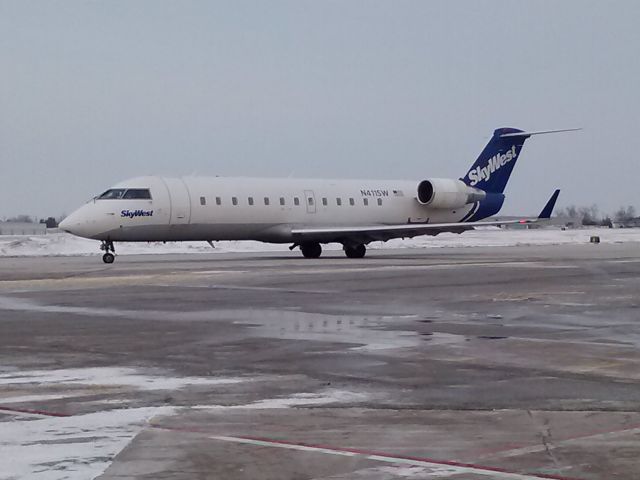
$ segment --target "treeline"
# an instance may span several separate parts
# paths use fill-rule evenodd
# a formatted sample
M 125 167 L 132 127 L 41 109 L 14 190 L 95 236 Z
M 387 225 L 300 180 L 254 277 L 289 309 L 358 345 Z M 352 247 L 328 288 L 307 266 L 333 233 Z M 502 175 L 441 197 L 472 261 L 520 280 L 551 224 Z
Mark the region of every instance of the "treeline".
M 53 228 L 57 227 L 60 220 L 53 217 L 44 218 L 39 220 L 38 222 L 32 217 L 28 215 L 22 214 L 17 216 L 2 219 L 2 221 L 12 223 L 35 223 L 46 224 L 46 228 Z
M 578 220 L 582 225 L 589 226 L 613 226 L 613 222 L 620 223 L 628 222 L 636 218 L 637 214 L 634 206 L 621 207 L 612 214 L 600 214 L 598 206 L 594 204 L 588 207 L 571 205 L 567 207 L 556 209 L 556 217 L 565 217 Z
M 7 218 L 4 219 L 5 222 L 20 223 L 35 223 L 35 221 L 31 216 L 22 214 L 23 215 L 18 215 L 13 217 Z

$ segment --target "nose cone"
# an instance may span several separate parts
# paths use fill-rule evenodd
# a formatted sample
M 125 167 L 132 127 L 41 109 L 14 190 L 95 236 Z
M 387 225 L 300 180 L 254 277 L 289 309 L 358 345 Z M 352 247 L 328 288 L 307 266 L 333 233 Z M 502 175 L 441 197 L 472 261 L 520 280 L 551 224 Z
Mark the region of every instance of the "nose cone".
M 83 228 L 83 224 L 86 223 L 79 211 L 75 211 L 59 223 L 59 228 L 64 231 L 75 235 L 84 236 L 80 233 Z
M 66 232 L 67 232 L 71 233 L 69 229 L 71 226 L 71 222 L 69 221 L 69 217 L 66 217 L 65 219 L 61 221 L 58 225 L 58 228 Z
M 71 234 L 87 238 L 92 238 L 97 233 L 95 230 L 95 221 L 94 217 L 85 205 L 68 216 L 58 225 L 60 229 Z

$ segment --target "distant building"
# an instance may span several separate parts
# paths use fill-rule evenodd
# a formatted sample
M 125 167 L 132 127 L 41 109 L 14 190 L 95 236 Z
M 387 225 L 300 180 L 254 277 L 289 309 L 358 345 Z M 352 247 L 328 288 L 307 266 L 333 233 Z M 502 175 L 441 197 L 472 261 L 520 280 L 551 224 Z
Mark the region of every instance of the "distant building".
M 48 229 L 58 228 L 58 223 L 56 219 L 53 217 L 49 217 L 46 219 L 41 219 L 40 222 L 41 224 L 45 224 Z
M 19 222 L 0 222 L 0 235 L 45 235 L 47 232 L 46 224 L 35 223 Z
M 613 228 L 640 228 L 640 217 L 636 217 L 634 218 L 622 221 L 616 221 L 612 222 Z

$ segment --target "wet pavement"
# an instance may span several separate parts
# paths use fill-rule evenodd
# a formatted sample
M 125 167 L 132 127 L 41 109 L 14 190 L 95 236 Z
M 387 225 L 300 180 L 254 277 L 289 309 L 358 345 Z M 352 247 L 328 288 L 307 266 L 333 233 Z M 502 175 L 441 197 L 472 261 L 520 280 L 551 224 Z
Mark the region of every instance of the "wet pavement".
M 623 244 L 373 251 L 363 260 L 346 259 L 337 251 L 317 260 L 300 259 L 297 253 L 120 256 L 114 265 L 104 266 L 98 257 L 2 258 L 0 262 L 0 456 L 8 458 L 0 478 L 71 478 L 134 479 L 150 478 L 303 479 L 495 478 L 640 479 L 640 243 Z

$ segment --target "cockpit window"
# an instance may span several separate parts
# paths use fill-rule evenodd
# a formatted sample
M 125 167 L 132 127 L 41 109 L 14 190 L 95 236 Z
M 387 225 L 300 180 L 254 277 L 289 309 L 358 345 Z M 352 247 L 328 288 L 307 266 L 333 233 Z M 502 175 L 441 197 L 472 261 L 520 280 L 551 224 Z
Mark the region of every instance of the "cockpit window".
M 151 199 L 150 189 L 128 189 L 122 198 L 127 199 Z
M 109 189 L 98 197 L 98 199 L 121 199 L 125 193 L 125 189 Z
M 151 199 L 150 189 L 109 189 L 98 197 L 98 199 Z

